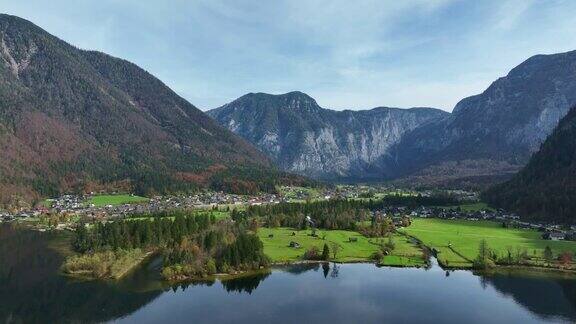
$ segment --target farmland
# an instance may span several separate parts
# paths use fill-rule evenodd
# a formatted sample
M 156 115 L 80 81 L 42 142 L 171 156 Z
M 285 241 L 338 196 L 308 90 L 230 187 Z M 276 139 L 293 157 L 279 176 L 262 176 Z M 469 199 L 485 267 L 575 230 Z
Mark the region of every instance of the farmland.
M 341 230 L 318 230 L 316 237 L 311 235 L 312 230 L 295 230 L 288 228 L 261 228 L 257 233 L 264 245 L 264 252 L 271 258 L 273 262 L 293 262 L 302 260 L 303 255 L 305 251 L 315 246 L 321 251 L 326 242 L 330 248 L 333 243 L 338 244 L 340 250 L 333 261 L 342 262 L 354 262 L 369 261 L 372 255 L 376 252 L 380 251 L 380 243 L 388 239 L 368 238 L 356 232 Z M 418 247 L 407 241 L 406 237 L 396 234 L 394 237 L 395 248 L 391 254 L 397 257 L 386 256 L 380 263 L 384 265 L 397 266 L 412 266 L 423 265 L 425 261 L 421 258 L 422 252 Z M 296 248 L 289 246 L 291 241 L 299 243 L 300 247 Z M 357 239 L 351 243 L 350 238 Z
M 502 228 L 499 223 L 484 221 L 451 220 L 429 219 L 414 219 L 412 225 L 399 231 L 419 239 L 425 245 L 438 251 L 438 260 L 443 266 L 454 267 L 472 267 L 472 261 L 477 257 L 479 244 L 484 238 L 487 242 L 489 248 L 500 258 L 505 257 L 509 252 L 513 254 L 522 252 L 528 255 L 532 264 L 537 265 L 543 262 L 543 256 L 544 250 L 547 246 L 551 248 L 555 257 L 565 251 L 576 252 L 576 242 L 543 240 L 539 232 L 531 230 Z
M 119 195 L 99 195 L 93 196 L 87 199 L 86 204 L 93 205 L 96 207 L 101 207 L 109 205 L 120 205 L 134 203 L 139 203 L 148 201 L 150 199 L 134 195 L 124 194 Z

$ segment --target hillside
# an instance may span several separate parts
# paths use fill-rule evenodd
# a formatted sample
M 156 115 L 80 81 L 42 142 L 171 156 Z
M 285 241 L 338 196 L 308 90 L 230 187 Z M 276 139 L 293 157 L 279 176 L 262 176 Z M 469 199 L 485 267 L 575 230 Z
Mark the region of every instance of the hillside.
M 280 95 L 274 95 L 262 93 L 249 93 L 221 107 L 208 112 L 216 121 L 254 144 L 275 161 L 281 169 L 317 178 L 332 179 L 380 179 L 392 174 L 392 170 L 382 167 L 380 161 L 386 158 L 390 148 L 402 138 L 403 134 L 424 124 L 444 118 L 449 114 L 433 108 L 421 108 L 403 109 L 382 107 L 363 111 L 337 111 L 321 108 L 314 99 L 301 92 L 292 92 Z
M 564 223 L 576 223 L 576 106 L 562 119 L 557 127 L 525 167 L 508 182 L 495 186 L 484 193 L 484 198 L 493 205 L 511 210 L 526 218 L 540 220 L 556 221 Z
M 89 191 L 102 189 L 134 190 L 142 194 L 171 191 L 190 190 L 203 187 L 237 191 L 270 190 L 280 175 L 275 172 L 267 158 L 251 145 L 217 124 L 198 109 L 175 93 L 159 80 L 132 63 L 97 52 L 80 50 L 51 35 L 28 21 L 14 16 L 0 15 L 0 149 L 2 156 L 0 163 L 0 203 L 5 204 L 19 200 L 26 201 L 70 191 Z

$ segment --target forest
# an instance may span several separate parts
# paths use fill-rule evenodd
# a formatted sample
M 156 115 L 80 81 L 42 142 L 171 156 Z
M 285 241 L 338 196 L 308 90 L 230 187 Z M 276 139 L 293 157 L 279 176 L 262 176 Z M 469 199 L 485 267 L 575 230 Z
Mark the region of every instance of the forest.
M 427 197 L 419 196 L 412 196 L 390 195 L 380 199 L 356 200 L 350 200 L 338 199 L 326 201 L 316 201 L 304 203 L 283 203 L 272 205 L 251 206 L 245 211 L 232 211 L 232 219 L 240 219 L 257 217 L 262 220 L 266 227 L 290 227 L 300 229 L 305 229 L 313 224 L 316 228 L 347 230 L 362 230 L 362 224 L 369 221 L 373 228 L 375 221 L 380 222 L 384 218 L 374 219 L 377 214 L 372 213 L 380 210 L 385 207 L 398 206 L 414 207 L 419 206 L 448 206 L 460 204 L 458 200 L 447 195 Z
M 69 258 L 63 267 L 66 272 L 81 272 L 83 266 L 96 277 L 106 276 L 111 272 L 107 269 L 90 269 L 98 266 L 92 259 L 110 260 L 110 267 L 114 267 L 114 262 L 122 262 L 127 256 L 137 260 L 141 255 L 130 255 L 125 251 L 147 251 L 161 254 L 163 259 L 163 276 L 169 280 L 179 280 L 204 277 L 218 273 L 228 273 L 258 269 L 267 266 L 269 261 L 263 252 L 263 246 L 258 236 L 248 231 L 248 224 L 244 222 L 234 222 L 230 220 L 217 220 L 212 213 L 180 212 L 174 217 L 166 217 L 131 218 L 105 223 L 96 223 L 91 226 L 80 225 L 75 232 L 75 237 L 72 243 L 74 250 L 80 254 Z

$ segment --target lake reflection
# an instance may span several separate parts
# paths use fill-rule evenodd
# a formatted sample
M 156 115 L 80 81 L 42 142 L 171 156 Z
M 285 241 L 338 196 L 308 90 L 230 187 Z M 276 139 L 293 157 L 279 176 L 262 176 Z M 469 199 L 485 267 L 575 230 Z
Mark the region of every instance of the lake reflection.
M 541 276 L 504 273 L 488 276 L 478 276 L 468 271 L 455 271 L 447 273 L 437 266 L 427 270 L 415 269 L 378 268 L 370 264 L 304 264 L 274 269 L 270 272 L 226 281 L 197 282 L 168 286 L 159 279 L 160 259 L 153 260 L 120 282 L 114 283 L 70 281 L 57 273 L 62 257 L 49 247 L 50 235 L 33 232 L 8 230 L 0 225 L 0 322 L 15 323 L 45 323 L 114 321 L 132 323 L 235 323 L 239 322 L 262 323 L 307 323 L 318 322 L 341 323 L 487 323 L 517 323 L 572 322 L 576 321 L 576 281 L 558 276 Z
M 573 290 L 574 281 L 537 277 L 520 277 L 508 275 L 496 275 L 489 277 L 478 277 L 467 271 L 453 271 L 449 276 L 437 266 L 429 270 L 411 269 L 378 268 L 370 264 L 329 265 L 327 274 L 325 266 L 315 264 L 275 269 L 268 277 L 259 277 L 257 286 L 247 278 L 239 279 L 233 285 L 237 287 L 249 282 L 251 288 L 248 292 L 235 289 L 229 290 L 231 283 L 216 283 L 211 286 L 197 286 L 166 293 L 133 314 L 120 320 L 122 322 L 152 323 L 162 321 L 182 323 L 189 322 L 212 322 L 293 323 L 297 322 L 374 323 L 390 322 L 403 323 L 487 323 L 518 323 L 571 322 L 576 318 Z

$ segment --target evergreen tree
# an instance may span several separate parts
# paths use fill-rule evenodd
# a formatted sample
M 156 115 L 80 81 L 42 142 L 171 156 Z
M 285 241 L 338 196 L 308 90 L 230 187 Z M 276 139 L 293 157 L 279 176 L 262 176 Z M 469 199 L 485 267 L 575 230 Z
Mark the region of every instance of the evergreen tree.
M 553 259 L 553 253 L 550 247 L 548 246 L 547 245 L 544 251 L 544 258 L 547 262 L 551 262 Z
M 322 260 L 329 260 L 330 256 L 330 250 L 327 243 L 325 243 L 323 248 L 322 255 Z

